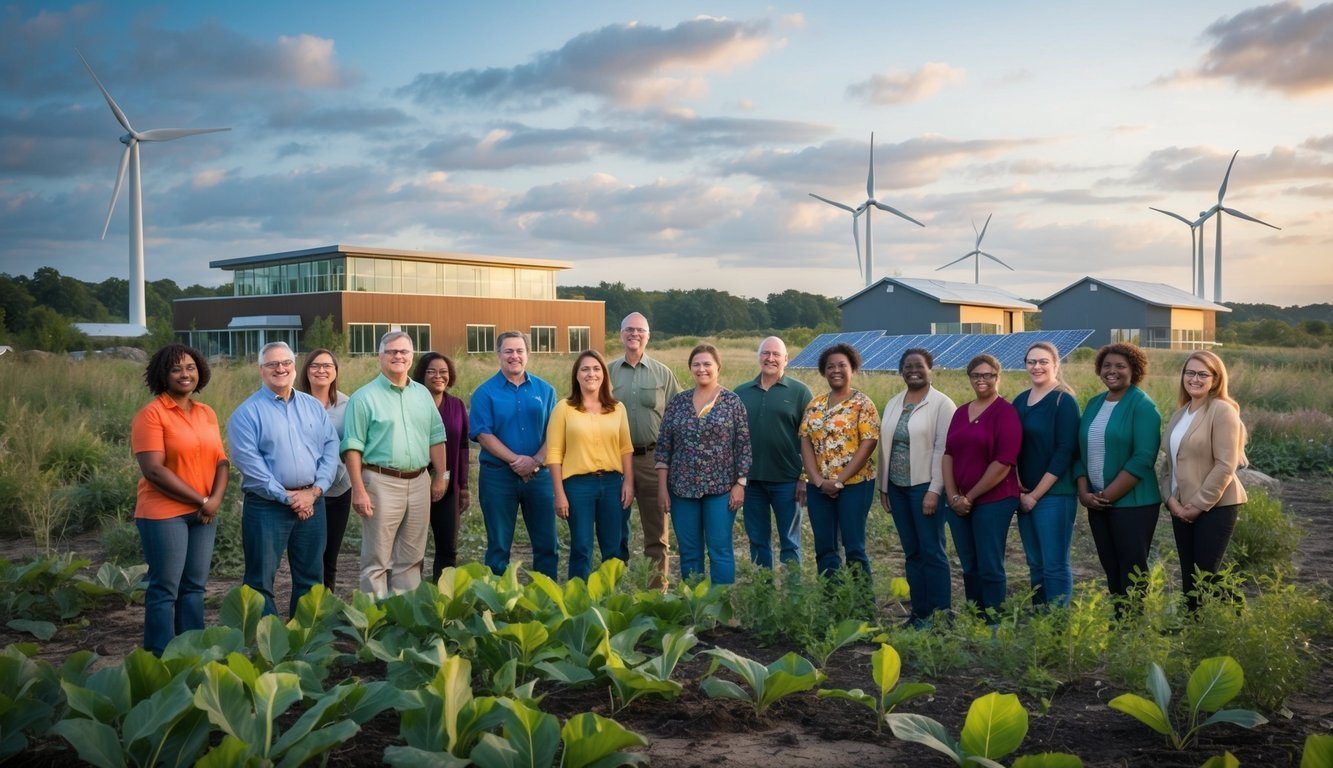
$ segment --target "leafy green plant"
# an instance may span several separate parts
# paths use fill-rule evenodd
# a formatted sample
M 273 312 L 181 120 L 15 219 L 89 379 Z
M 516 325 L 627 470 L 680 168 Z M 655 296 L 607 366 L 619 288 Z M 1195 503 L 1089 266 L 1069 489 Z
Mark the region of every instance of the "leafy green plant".
M 1300 768 L 1319 768 L 1326 766 L 1333 765 L 1333 735 L 1327 734 L 1312 734 L 1305 740 Z
M 7 645 L 0 653 L 0 763 L 27 748 L 29 734 L 39 736 L 44 734 L 64 708 L 64 698 L 59 675 L 47 662 L 30 657 L 38 651 L 35 644 Z
M 1064 753 L 1043 753 L 1039 754 L 1020 756 L 1012 763 L 1012 768 L 1083 768 L 1083 760 L 1076 755 Z
M 1028 716 L 1015 695 L 992 692 L 972 701 L 959 740 L 953 740 L 943 725 L 931 718 L 915 714 L 887 714 L 886 718 L 895 737 L 903 740 L 922 744 L 950 757 L 959 766 L 974 763 L 993 768 L 999 768 L 998 760 L 1015 751 L 1021 744 L 1028 731 Z
M 515 700 L 504 698 L 498 700 L 503 718 L 503 734 L 483 733 L 480 742 L 472 751 L 470 758 L 478 768 L 522 768 L 528 766 L 545 766 L 553 764 L 560 745 L 560 730 L 558 718 Z
M 1279 577 L 1292 571 L 1293 559 L 1302 536 L 1302 526 L 1293 516 L 1284 512 L 1281 502 L 1268 496 L 1262 488 L 1249 489 L 1248 500 L 1239 509 L 1236 523 L 1227 551 L 1226 562 L 1233 563 L 1236 568 L 1252 576 Z
M 68 620 L 78 616 L 91 602 L 91 598 L 81 592 L 75 583 L 75 573 L 90 564 L 89 560 L 77 558 L 71 553 L 35 558 L 18 566 L 5 559 L 0 559 L 0 619 L 11 629 L 29 633 L 41 640 L 51 639 L 56 630 L 56 622 Z
M 806 651 L 815 658 L 820 668 L 827 666 L 828 660 L 833 653 L 841 648 L 869 637 L 875 630 L 867 622 L 857 619 L 846 619 L 827 628 L 823 636 L 815 642 L 806 645 Z
M 120 598 L 126 606 L 135 603 L 142 603 L 147 584 L 146 579 L 148 568 L 146 564 L 133 565 L 127 568 L 105 561 L 92 578 L 79 575 L 75 577 L 75 587 L 85 594 L 95 598 L 113 595 Z
M 451 656 L 444 652 L 443 643 L 437 643 L 437 652 L 441 657 L 436 673 L 425 686 L 407 693 L 415 699 L 415 705 L 402 713 L 399 732 L 407 746 L 388 747 L 385 751 L 385 761 L 391 765 L 400 766 L 451 764 L 447 759 L 443 763 L 422 762 L 440 754 L 458 761 L 465 761 L 484 732 L 501 724 L 503 718 L 496 699 L 489 697 L 474 697 L 471 686 L 471 663 L 460 656 Z
M 701 689 L 711 698 L 724 698 L 750 702 L 757 716 L 762 716 L 773 703 L 789 695 L 812 689 L 825 679 L 825 675 L 806 659 L 791 651 L 767 666 L 726 649 L 718 648 L 703 651 L 715 658 Z M 738 676 L 749 688 L 748 692 L 734 682 L 717 677 L 714 673 L 719 664 Z
M 688 610 L 689 621 L 700 631 L 705 631 L 731 620 L 732 610 L 729 588 L 724 585 L 713 585 L 705 578 L 694 585 L 683 581 L 677 585 L 677 592 Z
M 1216 755 L 1211 757 L 1202 764 L 1201 768 L 1239 768 L 1240 764 L 1239 760 L 1230 752 L 1226 751 L 1221 755 Z
M 1166 737 L 1174 749 L 1181 750 L 1193 744 L 1200 728 L 1226 721 L 1249 729 L 1267 722 L 1266 718 L 1251 710 L 1221 709 L 1240 692 L 1244 684 L 1244 670 L 1229 656 L 1207 658 L 1199 664 L 1187 682 L 1185 700 L 1189 710 L 1183 732 L 1178 730 L 1172 720 L 1171 691 L 1162 668 L 1154 662 L 1145 681 L 1153 700 L 1133 694 L 1123 694 L 1107 703 L 1112 708 L 1128 714 Z M 1198 722 L 1203 713 L 1212 713 L 1205 721 Z
M 615 768 L 619 766 L 636 766 L 648 764 L 647 756 L 635 753 L 622 751 L 625 747 L 646 746 L 648 742 L 640 735 L 626 729 L 618 723 L 593 713 L 582 713 L 571 718 L 565 723 L 560 732 L 564 748 L 561 764 L 562 768 Z
M 679 661 L 699 642 L 691 627 L 676 632 L 666 634 L 662 640 L 662 654 L 632 668 L 614 663 L 607 664 L 602 670 L 610 678 L 613 710 L 622 709 L 641 696 L 652 695 L 664 698 L 674 698 L 682 689 L 681 685 L 670 678 Z M 614 705 L 618 699 L 619 707 Z
M 901 660 L 896 650 L 890 644 L 884 643 L 871 656 L 872 677 L 878 688 L 875 696 L 858 689 L 823 689 L 817 692 L 818 698 L 837 698 L 849 700 L 864 705 L 876 713 L 876 732 L 880 731 L 886 714 L 890 713 L 900 704 L 913 698 L 935 693 L 935 686 L 925 683 L 904 683 L 898 686 L 901 669 Z

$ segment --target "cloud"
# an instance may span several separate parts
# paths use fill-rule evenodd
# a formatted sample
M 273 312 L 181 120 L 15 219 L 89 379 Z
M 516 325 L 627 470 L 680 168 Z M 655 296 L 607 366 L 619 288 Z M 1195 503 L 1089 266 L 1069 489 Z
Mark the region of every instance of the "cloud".
M 1333 4 L 1326 3 L 1307 10 L 1292 1 L 1250 9 L 1210 24 L 1202 35 L 1213 43 L 1205 54 L 1196 74 L 1204 78 L 1229 79 L 1244 85 L 1274 90 L 1290 95 L 1308 95 L 1333 88 Z
M 1328 153 L 1333 153 L 1333 134 L 1329 134 L 1321 137 L 1311 137 L 1302 142 L 1300 147 Z
M 267 122 L 269 128 L 289 133 L 298 131 L 324 134 L 337 133 L 366 133 L 377 129 L 396 128 L 415 123 L 414 119 L 398 108 L 346 105 L 334 107 L 314 108 L 306 103 L 287 103 L 270 113 Z
M 757 59 L 774 44 L 766 22 L 742 22 L 702 16 L 667 29 L 635 23 L 615 24 L 575 36 L 559 49 L 538 54 L 527 63 L 515 66 L 420 74 L 398 91 L 422 104 L 447 105 L 460 100 L 525 108 L 543 108 L 571 95 L 592 95 L 617 105 L 634 107 L 663 104 L 701 96 L 708 89 L 702 73 L 727 71 Z
M 1168 190 L 1215 191 L 1226 175 L 1231 154 L 1204 148 L 1174 146 L 1152 152 L 1132 170 L 1128 183 L 1145 187 Z M 1239 184 L 1256 185 L 1307 179 L 1333 178 L 1333 160 L 1317 156 L 1299 147 L 1277 146 L 1264 155 L 1242 153 L 1237 156 L 1228 183 L 1229 191 L 1234 192 Z
M 867 80 L 847 86 L 847 97 L 876 105 L 887 105 L 917 102 L 935 95 L 947 87 L 963 83 L 966 78 L 966 70 L 943 63 L 929 62 L 913 72 L 894 72 L 871 75 Z

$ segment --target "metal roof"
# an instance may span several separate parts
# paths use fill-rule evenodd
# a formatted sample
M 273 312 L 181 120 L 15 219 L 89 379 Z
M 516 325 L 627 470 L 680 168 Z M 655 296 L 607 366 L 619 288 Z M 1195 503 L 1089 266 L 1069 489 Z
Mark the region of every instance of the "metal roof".
M 307 249 L 210 261 L 209 267 L 231 270 L 255 265 L 307 261 L 341 255 L 347 256 L 376 257 L 435 262 L 520 267 L 556 270 L 573 268 L 571 262 L 550 260 L 477 255 L 456 253 L 390 249 L 351 245 L 335 244 Z
M 1220 312 L 1232 312 L 1230 308 L 1200 298 L 1189 293 L 1165 284 L 1113 278 L 1104 278 L 1088 276 L 1053 294 L 1042 302 L 1043 304 L 1081 284 L 1089 281 L 1120 292 L 1154 306 L 1208 310 Z
M 887 290 L 894 286 L 914 291 L 945 304 L 960 304 L 996 307 L 1033 312 L 1039 311 L 1037 305 L 1023 300 L 997 287 L 985 285 L 920 278 L 898 278 L 883 278 L 840 302 L 838 306 L 842 306 L 865 293 L 876 290 Z

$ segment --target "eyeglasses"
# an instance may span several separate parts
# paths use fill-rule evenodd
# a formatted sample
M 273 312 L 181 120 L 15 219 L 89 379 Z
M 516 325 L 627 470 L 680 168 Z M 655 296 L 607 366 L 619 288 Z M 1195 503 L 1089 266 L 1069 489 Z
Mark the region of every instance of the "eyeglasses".
M 1052 361 L 1049 359 L 1029 359 L 1025 360 L 1025 365 L 1028 367 L 1046 367 L 1050 365 Z
M 998 374 L 991 372 L 986 372 L 984 373 L 972 373 L 968 375 L 969 379 L 973 381 L 984 381 L 988 382 L 996 380 L 998 378 Z
M 308 366 L 308 370 L 315 370 L 324 371 L 333 370 L 337 367 L 332 363 L 313 363 Z
M 430 368 L 425 371 L 425 376 L 433 378 L 448 378 L 448 369 L 440 369 Z
M 289 368 L 294 366 L 295 361 L 291 359 L 282 360 L 266 362 L 261 364 L 261 367 L 267 370 L 273 371 L 273 370 Z
M 759 357 L 764 358 L 780 358 L 785 356 L 785 353 L 777 351 L 764 351 L 759 353 Z
M 381 353 L 389 357 L 400 356 L 410 357 L 414 352 L 410 349 L 386 349 Z
M 1207 380 L 1214 375 L 1208 371 L 1199 371 L 1187 369 L 1183 371 L 1183 378 L 1190 379 Z
M 622 333 L 628 334 L 647 335 L 650 329 L 637 327 L 625 327 L 621 329 Z

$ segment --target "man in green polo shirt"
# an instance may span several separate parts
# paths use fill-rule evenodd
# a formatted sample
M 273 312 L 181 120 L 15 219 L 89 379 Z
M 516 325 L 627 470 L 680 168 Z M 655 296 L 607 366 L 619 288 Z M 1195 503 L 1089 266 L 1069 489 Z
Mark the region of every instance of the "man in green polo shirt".
M 735 391 L 746 407 L 751 439 L 753 461 L 746 485 L 743 516 L 750 547 L 751 560 L 758 566 L 773 568 L 773 556 L 771 540 L 772 522 L 776 519 L 781 561 L 799 568 L 801 552 L 801 506 L 805 499 L 805 483 L 803 479 L 798 430 L 806 407 L 812 398 L 811 390 L 800 380 L 784 377 L 788 358 L 785 344 L 779 337 L 768 337 L 761 342 L 758 353 L 760 371 L 757 377 L 736 387 Z

